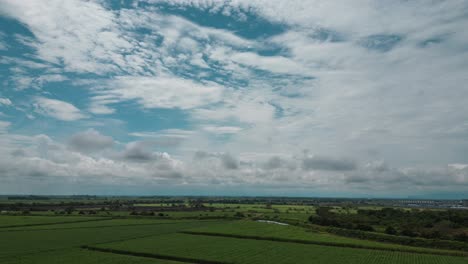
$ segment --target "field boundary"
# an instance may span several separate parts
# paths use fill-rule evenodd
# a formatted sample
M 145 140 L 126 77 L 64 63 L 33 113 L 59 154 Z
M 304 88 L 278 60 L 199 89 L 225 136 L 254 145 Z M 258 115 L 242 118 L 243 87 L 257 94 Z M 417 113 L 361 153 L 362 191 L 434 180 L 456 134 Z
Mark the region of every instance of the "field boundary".
M 228 262 L 214 261 L 199 259 L 192 258 L 182 257 L 167 255 L 152 253 L 148 253 L 138 252 L 123 250 L 107 248 L 102 248 L 84 245 L 80 247 L 83 249 L 87 249 L 88 250 L 101 252 L 117 254 L 131 256 L 151 258 L 158 259 L 166 260 L 175 261 L 186 263 L 197 264 L 233 264 Z
M 182 221 L 180 222 L 172 222 L 158 223 L 136 224 L 114 225 L 97 226 L 77 227 L 52 228 L 36 229 L 16 229 L 4 230 L 0 230 L 0 233 L 9 232 L 20 232 L 39 231 L 45 231 L 64 230 L 85 229 L 107 228 L 112 227 L 119 227 L 140 226 L 144 226 L 165 225 L 170 225 L 184 223 L 199 223 L 196 221 Z M 80 222 L 68 222 L 64 223 L 57 223 L 59 224 L 78 223 L 82 223 Z M 15 228 L 24 227 L 22 226 L 18 226 Z M 210 221 L 205 221 L 208 222 L 212 222 Z M 115 220 L 117 219 L 113 219 L 111 220 Z
M 228 234 L 209 232 L 180 231 L 179 233 L 190 235 L 210 236 L 219 237 L 224 237 L 242 239 L 261 240 L 277 242 L 316 245 L 336 247 L 350 248 L 363 249 L 376 250 L 397 252 L 414 253 L 418 254 L 437 255 L 450 256 L 467 257 L 468 253 L 462 252 L 455 252 L 431 251 L 417 250 L 398 248 L 391 248 L 375 247 L 369 246 L 335 242 L 307 241 L 309 240 L 293 239 L 284 238 L 261 236 L 242 235 L 232 234 Z
M 61 224 L 67 224 L 87 222 L 104 221 L 112 220 L 115 218 L 108 217 L 110 218 L 105 217 L 107 218 L 97 219 L 80 220 L 74 221 L 65 221 L 50 223 L 44 223 L 32 224 L 18 225 L 0 226 L 0 229 L 11 228 L 27 227 L 36 226 L 43 226 Z M 18 231 L 20 230 L 16 230 L 14 231 Z

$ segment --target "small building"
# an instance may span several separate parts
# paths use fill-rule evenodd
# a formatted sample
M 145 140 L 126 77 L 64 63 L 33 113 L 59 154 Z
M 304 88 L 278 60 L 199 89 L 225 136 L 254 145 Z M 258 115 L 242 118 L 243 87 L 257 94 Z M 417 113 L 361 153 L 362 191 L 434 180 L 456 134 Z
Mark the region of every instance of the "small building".
M 464 207 L 468 207 L 468 199 L 466 200 L 462 200 L 462 204 Z

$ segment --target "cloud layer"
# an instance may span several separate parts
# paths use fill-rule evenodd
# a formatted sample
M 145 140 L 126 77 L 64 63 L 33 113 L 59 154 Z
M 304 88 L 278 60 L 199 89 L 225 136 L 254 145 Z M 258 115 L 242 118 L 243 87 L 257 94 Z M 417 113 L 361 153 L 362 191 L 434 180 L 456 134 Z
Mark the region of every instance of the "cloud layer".
M 196 0 L 100 1 L 24 1 L 0 0 L 0 23 L 10 23 L 8 27 L 0 27 L 0 68 L 7 74 L 0 76 L 0 128 L 1 180 L 8 183 L 3 191 L 30 185 L 38 179 L 56 179 L 64 185 L 77 181 L 77 186 L 104 186 L 111 181 L 116 190 L 139 186 L 170 186 L 174 191 L 197 186 L 208 193 L 215 186 L 240 191 L 248 187 L 250 192 L 296 194 L 298 190 L 307 195 L 409 195 L 414 193 L 457 192 L 467 186 L 468 87 L 467 6 L 466 1 L 413 1 L 375 2 L 366 0 L 350 3 L 339 1 L 200 1 Z

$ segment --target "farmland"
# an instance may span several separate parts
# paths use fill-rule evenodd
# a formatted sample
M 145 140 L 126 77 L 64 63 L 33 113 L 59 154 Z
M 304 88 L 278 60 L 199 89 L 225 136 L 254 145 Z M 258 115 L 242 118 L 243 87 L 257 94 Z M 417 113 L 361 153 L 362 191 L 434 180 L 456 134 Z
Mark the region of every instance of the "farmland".
M 457 257 L 439 256 L 393 252 L 333 247 L 314 245 L 306 245 L 269 241 L 263 241 L 205 236 L 197 236 L 182 234 L 170 234 L 157 237 L 147 238 L 101 245 L 97 248 L 120 250 L 129 252 L 162 254 L 166 256 L 181 255 L 201 262 L 206 261 L 217 261 L 225 263 L 409 263 L 446 263 L 457 264 L 466 263 L 466 259 Z
M 309 223 L 308 218 L 317 216 L 318 205 L 282 200 L 278 202 L 242 200 L 237 202 L 230 200 L 186 199 L 178 198 L 168 199 L 130 198 L 72 199 L 66 198 L 42 200 L 2 200 L 3 209 L 0 220 L 0 263 L 12 264 L 47 263 L 153 263 L 157 264 L 198 263 L 216 264 L 231 263 L 323 263 L 331 264 L 347 263 L 400 263 L 449 264 L 468 263 L 468 254 L 462 241 L 429 240 L 361 231 L 359 238 L 347 235 L 348 231 Z M 342 215 L 351 214 L 356 215 L 361 208 L 357 206 L 334 206 L 332 211 Z M 406 243 L 391 243 L 377 239 L 383 235 L 403 242 L 418 239 L 420 246 Z M 380 206 L 372 210 L 383 210 Z

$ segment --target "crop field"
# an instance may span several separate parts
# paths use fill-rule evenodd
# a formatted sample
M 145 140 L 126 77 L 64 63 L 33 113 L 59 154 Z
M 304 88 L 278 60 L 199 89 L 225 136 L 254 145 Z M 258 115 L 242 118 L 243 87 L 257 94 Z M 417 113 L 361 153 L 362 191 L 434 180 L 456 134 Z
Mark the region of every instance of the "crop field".
M 2 259 L 2 264 L 33 263 L 62 264 L 120 264 L 181 264 L 181 262 L 139 257 L 98 252 L 82 249 L 77 249 L 69 249 L 53 251 L 50 251 L 33 254 L 22 255 L 6 259 Z
M 91 221 L 98 220 L 104 220 L 103 218 L 93 217 L 84 217 L 62 216 L 64 217 L 56 216 L 51 217 L 47 216 L 0 216 L 0 228 L 10 227 L 23 226 L 42 225 L 46 225 L 54 223 L 79 222 Z
M 307 222 L 310 215 L 317 216 L 314 206 L 291 204 L 269 204 L 203 203 L 203 205 L 186 202 L 184 207 L 165 202 L 141 203 L 136 200 L 113 210 L 109 204 L 100 204 L 92 214 L 84 205 L 69 212 L 58 214 L 66 207 L 60 202 L 55 210 L 49 210 L 51 204 L 46 204 L 46 210 L 32 210 L 23 216 L 24 211 L 13 211 L 0 215 L 0 264 L 57 264 L 61 263 L 72 264 L 90 263 L 95 264 L 131 264 L 173 264 L 190 263 L 213 264 L 287 264 L 291 263 L 336 264 L 468 264 L 468 252 L 445 247 L 426 247 L 373 241 L 332 234 L 328 227 L 314 225 Z M 333 210 L 353 214 L 354 208 L 334 207 Z M 123 200 L 113 204 L 123 204 Z M 282 221 L 291 224 L 285 226 Z
M 268 224 L 250 221 L 236 221 L 221 224 L 206 226 L 185 231 L 192 234 L 220 236 L 244 238 L 279 241 L 287 241 L 295 243 L 310 244 L 320 244 L 333 246 L 362 248 L 388 250 L 391 251 L 396 250 L 410 252 L 430 253 L 439 254 L 466 254 L 460 251 L 441 250 L 426 248 L 405 246 L 401 245 L 364 240 L 338 236 L 323 232 L 316 232 L 295 226 L 287 225 Z
M 116 241 L 120 241 L 164 234 L 173 233 L 182 230 L 202 226 L 213 222 L 207 221 L 166 221 L 139 219 L 121 219 L 115 220 L 77 223 L 35 226 L 27 226 L 23 228 L 0 228 L 0 263 L 51 263 L 52 259 L 58 261 L 66 259 L 68 255 L 62 252 L 67 252 L 73 249 L 72 253 L 79 249 L 83 245 L 92 245 Z M 113 263 L 112 258 L 119 256 L 110 256 L 108 262 Z M 88 254 L 82 255 L 87 258 L 93 258 Z M 44 262 L 39 261 L 35 258 L 36 254 L 39 259 L 43 259 Z M 122 261 L 121 263 L 134 263 Z M 74 257 L 72 261 L 78 261 Z M 159 262 L 147 262 L 150 263 L 161 263 Z M 61 263 L 71 263 L 67 261 Z
M 223 263 L 292 263 L 345 264 L 358 264 L 375 263 L 384 264 L 388 263 L 411 264 L 417 263 L 426 264 L 465 264 L 467 259 L 463 257 L 444 256 L 373 250 L 311 245 L 271 241 L 260 241 L 256 240 L 183 234 L 168 234 L 166 235 L 98 245 L 97 249 L 113 250 L 118 253 L 135 254 L 135 255 L 147 253 L 149 255 L 154 254 L 158 256 L 176 256 L 180 255 L 195 260 L 195 263 L 202 263 L 208 261 Z
M 47 230 L 70 229 L 91 229 L 112 227 L 141 226 L 167 225 L 171 224 L 186 223 L 193 223 L 194 220 L 171 220 L 161 219 L 163 220 L 155 219 L 118 219 L 104 218 L 103 221 L 94 221 L 78 222 L 58 224 L 45 225 L 33 226 L 23 226 L 6 228 L 0 229 L 0 234 L 3 230 L 3 232 L 34 230 Z M 200 223 L 204 223 L 201 220 Z

